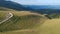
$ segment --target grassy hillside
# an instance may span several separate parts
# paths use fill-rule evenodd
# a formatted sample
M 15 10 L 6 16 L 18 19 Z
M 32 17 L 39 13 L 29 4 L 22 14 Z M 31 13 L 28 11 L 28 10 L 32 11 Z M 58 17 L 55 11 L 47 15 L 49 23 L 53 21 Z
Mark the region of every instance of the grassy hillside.
M 50 19 L 52 20 L 47 20 L 44 24 L 43 23 L 39 29 L 39 34 L 60 34 L 60 19 Z
M 12 18 L 2 24 L 0 24 L 0 34 L 60 34 L 60 18 L 57 18 L 59 16 L 58 14 L 56 15 L 55 13 L 53 16 L 50 17 L 53 17 L 52 19 L 47 19 L 47 17 L 43 15 L 43 16 L 41 14 L 38 14 L 38 13 L 32 13 L 27 11 L 20 11 L 20 12 L 18 11 L 16 12 L 16 11 L 13 11 L 13 12 L 12 11 L 0 11 L 0 20 L 3 20 L 6 14 L 8 13 L 11 12 L 14 16 Z M 57 18 L 56 20 L 55 18 Z M 57 17 L 54 16 L 57 16 Z M 50 15 L 49 15 L 50 16 Z M 55 17 L 55 18 L 54 18 Z
M 0 7 L 0 11 L 13 11 L 15 10 L 11 9 L 4 7 Z
M 57 14 L 55 13 L 51 14 L 48 14 L 48 15 L 51 19 L 55 19 L 60 18 L 60 14 L 58 12 Z
M 50 19 L 46 20 L 43 24 L 38 26 L 37 28 L 31 29 L 27 29 L 17 30 L 5 32 L 1 32 L 0 34 L 60 34 L 60 19 L 53 19 L 49 20 Z
M 14 16 L 10 19 L 2 24 L 0 24 L 0 33 L 3 34 L 37 34 L 37 27 L 38 27 L 43 24 L 45 20 L 46 20 L 48 19 L 44 16 L 41 16 L 41 14 L 33 13 L 25 11 L 26 12 L 22 11 L 20 12 L 12 11 L 14 12 L 10 11 L 0 11 L 1 12 L 2 12 L 1 14 L 0 12 L 1 16 L 4 12 L 5 13 L 11 12 Z M 5 15 L 7 14 L 3 14 Z M 2 18 L 4 18 L 3 16 Z
M 2 21 L 5 17 L 7 13 L 3 12 L 0 11 L 0 21 Z

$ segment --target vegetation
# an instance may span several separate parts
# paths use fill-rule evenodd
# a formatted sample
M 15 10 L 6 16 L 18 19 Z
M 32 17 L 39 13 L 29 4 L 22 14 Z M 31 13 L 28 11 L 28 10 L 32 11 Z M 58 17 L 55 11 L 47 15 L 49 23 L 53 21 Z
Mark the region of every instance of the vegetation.
M 48 14 L 48 15 L 51 19 L 60 18 L 60 14 L 55 14 L 57 13 L 53 14 L 55 13 L 51 14 Z
M 39 25 L 43 24 L 46 19 L 46 18 L 40 15 L 35 15 L 34 13 L 33 14 L 30 12 L 25 11 L 25 12 L 22 11 L 22 12 L 16 12 L 16 11 L 14 11 L 12 12 L 12 11 L 0 11 L 0 12 L 2 12 L 2 13 L 0 13 L 0 14 L 6 13 L 7 12 L 8 13 L 9 12 L 13 13 L 14 16 L 10 19 L 2 24 L 0 24 L 0 31 L 1 33 L 5 34 L 6 32 L 7 34 L 13 34 L 14 33 L 14 34 L 25 34 L 26 33 L 26 34 L 36 34 L 37 32 L 35 32 L 36 29 Z M 5 16 L 6 14 L 4 14 Z M 4 17 L 2 17 L 3 19 Z M 25 13 L 23 14 L 23 13 Z M 10 32 L 12 32 L 10 33 Z M 25 32 L 23 33 L 23 32 Z M 22 30 L 22 31 L 21 31 Z M 17 31 L 17 32 L 16 31 Z M 16 32 L 16 33 L 15 32 Z
M 41 25 L 39 29 L 38 27 L 39 32 L 38 30 L 39 34 L 60 34 L 60 19 L 50 19 L 52 20 L 48 20 L 44 22 L 45 23 Z
M 60 14 L 48 14 L 49 17 L 53 19 L 47 19 L 47 17 L 46 16 L 42 16 L 38 14 L 36 16 L 33 12 L 33 15 L 31 12 L 25 11 L 19 11 L 21 12 L 17 11 L 0 11 L 0 20 L 3 20 L 6 14 L 9 12 L 13 13 L 14 16 L 12 18 L 5 22 L 1 24 L 0 25 L 0 34 L 60 34 L 60 18 Z M 55 19 L 58 18 L 59 18 L 59 19 Z
M 2 21 L 5 17 L 6 14 L 8 14 L 4 12 L 0 12 L 0 21 Z

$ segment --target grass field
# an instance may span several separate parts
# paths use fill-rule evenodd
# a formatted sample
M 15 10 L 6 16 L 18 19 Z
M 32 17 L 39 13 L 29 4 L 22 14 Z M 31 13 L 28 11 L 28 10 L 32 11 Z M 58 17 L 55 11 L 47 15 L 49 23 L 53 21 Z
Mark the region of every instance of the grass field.
M 50 19 L 52 20 L 48 20 L 43 24 L 41 25 L 40 29 L 39 34 L 60 34 L 60 19 Z
M 25 11 L 26 12 L 22 11 L 18 12 L 20 11 L 12 11 L 14 12 L 10 11 L 0 11 L 0 18 L 1 16 L 0 20 L 4 20 L 3 19 L 1 19 L 5 17 L 2 15 L 6 15 L 6 13 L 11 12 L 14 16 L 12 18 L 0 25 L 0 34 L 60 34 L 60 18 L 58 19 L 59 18 L 55 19 L 48 19 L 47 17 L 43 16 L 40 15 L 42 14 L 33 13 Z
M 44 24 L 43 22 L 43 24 L 39 26 L 35 29 L 31 30 L 33 29 L 29 30 L 30 29 L 22 30 L 18 30 L 5 32 L 1 32 L 1 34 L 60 34 L 60 19 L 54 19 L 50 20 L 46 20 Z
M 37 14 L 37 13 L 31 13 L 31 12 L 27 12 L 27 11 L 24 12 L 24 11 L 19 12 L 19 11 L 13 11 L 13 12 L 12 11 L 0 11 L 0 13 L 2 15 L 1 17 L 4 18 L 4 16 L 3 15 L 7 15 L 3 13 L 8 13 L 8 12 L 11 12 L 14 16 L 10 19 L 2 24 L 0 24 L 0 34 L 37 34 L 37 27 L 43 24 L 46 19 L 47 20 L 47 18 L 46 17 L 41 16 L 41 14 Z M 3 17 L 2 16 L 3 16 Z M 1 19 L 0 19 L 1 20 Z

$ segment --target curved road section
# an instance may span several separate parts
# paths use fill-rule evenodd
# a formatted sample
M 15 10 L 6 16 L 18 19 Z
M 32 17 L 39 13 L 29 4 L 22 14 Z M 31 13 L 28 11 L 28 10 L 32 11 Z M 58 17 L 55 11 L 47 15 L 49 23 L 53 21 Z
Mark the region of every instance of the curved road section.
M 6 18 L 2 21 L 0 23 L 1 24 L 5 22 L 14 16 L 13 15 L 12 13 L 8 13 L 6 16 Z

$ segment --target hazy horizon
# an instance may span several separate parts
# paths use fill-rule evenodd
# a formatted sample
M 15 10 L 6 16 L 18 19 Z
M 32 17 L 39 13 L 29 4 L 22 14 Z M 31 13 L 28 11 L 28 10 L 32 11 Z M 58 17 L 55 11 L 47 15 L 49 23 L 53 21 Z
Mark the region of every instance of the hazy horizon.
M 23 5 L 60 5 L 60 0 L 9 0 Z

